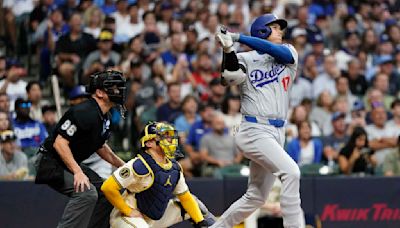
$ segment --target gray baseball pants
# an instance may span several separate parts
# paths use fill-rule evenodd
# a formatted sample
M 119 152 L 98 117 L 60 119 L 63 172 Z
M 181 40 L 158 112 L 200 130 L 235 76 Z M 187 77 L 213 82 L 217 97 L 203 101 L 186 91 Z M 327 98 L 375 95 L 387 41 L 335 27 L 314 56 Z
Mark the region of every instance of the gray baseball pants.
M 244 152 L 244 156 L 251 160 L 249 182 L 247 192 L 238 200 L 229 207 L 211 228 L 221 227 L 230 228 L 240 223 L 257 209 L 263 206 L 276 177 L 282 181 L 281 198 L 280 202 L 283 216 L 284 228 L 300 228 L 302 219 L 302 213 L 300 205 L 300 196 L 299 192 L 300 182 L 300 171 L 297 165 L 287 153 L 283 149 L 285 134 L 284 128 L 277 128 L 273 126 L 264 124 L 254 123 L 244 121 L 241 124 L 238 132 L 235 137 L 237 146 Z
M 57 227 L 58 228 L 87 228 L 89 223 L 98 198 L 98 194 L 96 189 L 94 185 L 90 183 L 90 190 L 87 189 L 83 192 L 75 192 L 73 183 L 74 179 L 72 174 L 64 169 L 64 184 L 61 186 L 50 186 L 57 191 L 69 197 L 69 200 L 65 208 L 61 219 Z

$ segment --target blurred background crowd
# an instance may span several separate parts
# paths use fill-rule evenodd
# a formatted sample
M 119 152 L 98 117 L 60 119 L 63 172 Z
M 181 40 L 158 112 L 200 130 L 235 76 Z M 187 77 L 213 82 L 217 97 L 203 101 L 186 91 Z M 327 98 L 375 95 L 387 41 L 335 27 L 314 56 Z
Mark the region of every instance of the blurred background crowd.
M 0 18 L 0 179 L 22 179 L 28 175 L 34 175 L 32 165 L 37 148 L 57 123 L 58 117 L 50 81 L 51 74 L 58 76 L 63 110 L 88 98 L 83 87 L 92 73 L 108 69 L 123 71 L 128 81 L 127 117 L 123 120 L 116 109 L 112 111 L 113 134 L 109 144 L 125 161 L 137 153 L 139 132 L 149 120 L 172 122 L 180 133 L 180 148 L 186 156 L 179 159 L 187 177 L 208 176 L 219 178 L 225 175 L 246 174 L 246 160 L 234 145 L 234 134 L 242 118 L 240 111 L 240 95 L 236 86 L 225 87 L 220 84 L 220 66 L 223 52 L 213 37 L 219 23 L 226 25 L 231 31 L 248 34 L 252 21 L 260 15 L 271 12 L 289 21 L 284 41 L 293 44 L 299 54 L 298 76 L 292 85 L 287 128 L 286 150 L 302 169 L 303 174 L 378 175 L 400 175 L 399 135 L 400 129 L 400 1 L 392 0 L 280 0 L 207 0 L 201 1 L 188 0 L 1 0 Z M 105 178 L 113 169 L 94 155 L 87 162 Z M 249 47 L 237 45 L 237 51 L 247 51 Z

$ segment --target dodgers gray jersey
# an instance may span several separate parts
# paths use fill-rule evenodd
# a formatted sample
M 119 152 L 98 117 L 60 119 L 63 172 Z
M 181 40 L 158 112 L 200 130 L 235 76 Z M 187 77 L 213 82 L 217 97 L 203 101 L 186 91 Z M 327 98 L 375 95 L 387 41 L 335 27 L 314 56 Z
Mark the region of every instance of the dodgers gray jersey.
M 298 61 L 298 56 L 297 52 L 293 46 L 289 44 L 283 44 L 289 48 L 294 60 L 293 64 L 278 64 L 270 54 L 260 54 L 256 51 L 243 52 L 237 54 L 238 59 L 240 64 L 244 66 L 246 70 L 246 80 L 240 84 L 241 94 L 241 113 L 244 115 L 257 116 L 269 118 L 273 118 L 286 119 L 289 106 L 289 95 L 290 89 L 296 76 Z

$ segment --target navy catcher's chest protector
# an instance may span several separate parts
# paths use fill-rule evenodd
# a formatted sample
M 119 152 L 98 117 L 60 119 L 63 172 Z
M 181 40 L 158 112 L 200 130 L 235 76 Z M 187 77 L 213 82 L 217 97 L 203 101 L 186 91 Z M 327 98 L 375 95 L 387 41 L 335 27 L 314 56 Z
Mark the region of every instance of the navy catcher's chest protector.
M 144 191 L 139 193 L 135 194 L 139 211 L 144 214 L 148 217 L 154 220 L 159 220 L 163 215 L 167 207 L 169 200 L 174 197 L 173 192 L 179 180 L 180 176 L 180 167 L 175 160 L 172 160 L 172 167 L 169 169 L 164 169 L 158 165 L 152 157 L 146 153 L 140 153 L 152 170 L 154 174 L 154 181 L 151 187 Z

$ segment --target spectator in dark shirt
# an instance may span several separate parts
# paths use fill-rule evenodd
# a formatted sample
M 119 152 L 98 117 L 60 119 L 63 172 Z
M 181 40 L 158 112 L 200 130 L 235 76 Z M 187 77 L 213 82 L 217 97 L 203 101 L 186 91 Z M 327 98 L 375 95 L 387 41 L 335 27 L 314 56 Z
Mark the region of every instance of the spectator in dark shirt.
M 34 8 L 30 15 L 30 27 L 32 31 L 35 31 L 40 23 L 47 17 L 54 6 L 53 5 L 54 0 L 40 0 L 39 4 Z
M 181 101 L 181 87 L 179 83 L 176 82 L 168 84 L 167 95 L 168 93 L 168 101 L 166 102 L 157 109 L 157 121 L 165 121 L 170 123 L 174 123 L 175 119 L 181 114 L 181 109 L 180 105 Z
M 60 8 L 62 12 L 63 16 L 66 20 L 69 20 L 70 18 L 74 13 L 75 12 L 79 2 L 75 0 L 65 0 L 64 3 L 65 4 L 60 5 Z
M 376 164 L 375 156 L 371 150 L 368 146 L 368 139 L 366 131 L 360 127 L 356 127 L 353 132 L 348 142 L 340 152 L 338 160 L 339 162 L 339 167 L 341 172 L 347 175 L 355 173 L 368 173 L 373 174 L 373 168 Z
M 81 69 L 81 65 L 87 56 L 91 51 L 95 49 L 96 45 L 96 40 L 90 35 L 82 32 L 83 23 L 81 15 L 77 13 L 73 13 L 69 21 L 70 32 L 60 37 L 60 38 L 56 44 L 55 54 L 56 54 L 58 69 L 59 73 L 63 80 L 64 85 L 68 88 L 72 88 L 75 84 L 75 73 L 79 73 Z
M 42 85 L 45 83 L 48 77 L 51 73 L 52 66 L 52 61 L 54 61 L 53 56 L 55 50 L 56 44 L 60 37 L 64 35 L 69 32 L 69 27 L 65 21 L 63 17 L 62 13 L 60 9 L 56 8 L 51 10 L 50 14 L 47 20 L 43 21 L 39 26 L 37 30 L 34 35 L 39 36 L 38 39 L 43 41 L 43 46 L 40 52 L 40 81 Z
M 353 59 L 348 62 L 348 68 L 347 72 L 344 72 L 343 75 L 348 78 L 349 86 L 351 93 L 356 96 L 364 96 L 368 88 L 368 83 L 363 74 L 361 74 L 361 65 L 359 60 L 357 59 Z
M 209 84 L 210 93 L 209 96 L 208 100 L 208 104 L 212 106 L 217 110 L 221 110 L 223 101 L 224 100 L 224 96 L 226 92 L 226 87 L 221 84 L 221 79 L 219 78 L 214 78 Z
M 345 121 L 346 113 L 336 112 L 332 115 L 331 122 L 333 129 L 333 131 L 331 135 L 323 137 L 323 160 L 322 158 L 323 163 L 329 164 L 330 162 L 334 162 L 333 164 L 337 161 L 340 150 L 341 150 L 349 139 L 349 137 L 346 133 L 346 125 Z
M 43 106 L 42 109 L 43 123 L 49 135 L 52 134 L 55 127 L 57 123 L 57 115 L 56 106 L 54 105 L 45 105 L 47 106 Z

